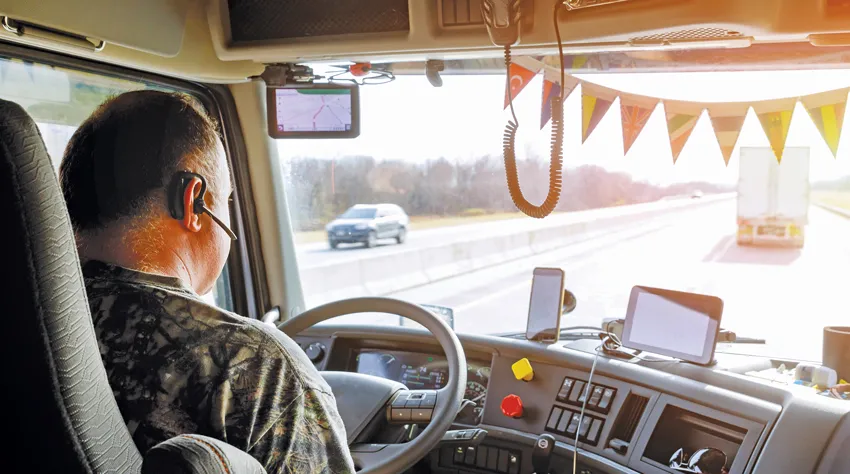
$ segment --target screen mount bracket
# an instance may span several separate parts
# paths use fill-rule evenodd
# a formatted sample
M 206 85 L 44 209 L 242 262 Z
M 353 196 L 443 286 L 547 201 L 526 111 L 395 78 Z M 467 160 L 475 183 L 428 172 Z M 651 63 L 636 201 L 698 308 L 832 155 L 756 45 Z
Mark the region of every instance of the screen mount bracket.
M 317 79 L 321 79 L 321 77 L 314 74 L 312 69 L 308 66 L 291 63 L 273 63 L 267 65 L 260 77 L 264 80 L 268 87 L 281 87 L 293 84 L 311 84 Z

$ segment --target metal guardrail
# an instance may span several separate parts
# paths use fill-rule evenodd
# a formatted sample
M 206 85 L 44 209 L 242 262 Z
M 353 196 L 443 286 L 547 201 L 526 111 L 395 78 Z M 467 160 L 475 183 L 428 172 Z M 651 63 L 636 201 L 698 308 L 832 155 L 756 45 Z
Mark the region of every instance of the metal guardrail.
M 552 251 L 574 242 L 577 235 L 638 224 L 663 215 L 710 205 L 734 198 L 736 193 L 726 193 L 694 199 L 671 200 L 563 214 L 547 220 L 530 220 L 508 230 L 459 241 L 453 241 L 391 253 L 327 263 L 300 269 L 302 286 L 321 290 L 311 291 L 308 297 L 310 306 L 353 296 L 378 296 L 415 287 L 530 256 Z
M 813 204 L 835 214 L 839 215 L 846 218 L 850 218 L 850 210 L 838 207 L 816 202 L 813 203 Z

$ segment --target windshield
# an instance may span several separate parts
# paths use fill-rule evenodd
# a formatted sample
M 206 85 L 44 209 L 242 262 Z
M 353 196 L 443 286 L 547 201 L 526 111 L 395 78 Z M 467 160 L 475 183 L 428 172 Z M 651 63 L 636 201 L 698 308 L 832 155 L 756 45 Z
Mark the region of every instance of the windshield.
M 376 213 L 376 209 L 372 208 L 352 208 L 349 209 L 341 215 L 339 217 L 343 219 L 370 219 L 375 217 Z
M 806 109 L 797 102 L 787 135 L 787 158 L 777 165 L 758 115 L 749 110 L 727 165 L 718 140 L 729 146 L 723 123 L 697 111 L 677 161 L 670 150 L 684 141 L 668 128 L 664 107 L 653 105 L 628 153 L 624 153 L 623 130 L 635 121 L 616 101 L 606 110 L 581 113 L 590 101 L 579 88 L 566 99 L 563 190 L 556 211 L 545 219 L 534 219 L 517 212 L 506 187 L 500 137 L 510 113 L 505 107 L 505 75 L 446 75 L 441 88 L 432 87 L 424 76 L 401 76 L 389 84 L 361 86 L 362 134 L 353 140 L 278 140 L 278 147 L 287 187 L 286 194 L 295 229 L 300 272 L 308 308 L 344 297 L 379 295 L 452 307 L 457 332 L 485 334 L 525 333 L 533 268 L 562 267 L 566 285 L 577 297 L 577 309 L 562 318 L 561 326 L 599 326 L 605 318 L 624 318 L 632 286 L 639 285 L 714 295 L 725 301 L 721 327 L 743 336 L 767 339 L 767 346 L 735 346 L 724 350 L 820 361 L 823 326 L 847 321 L 846 270 L 850 265 L 850 221 L 835 208 L 850 208 L 850 156 L 842 144 L 836 160 Z M 809 71 L 712 73 L 596 74 L 576 77 L 628 93 L 691 101 L 739 101 L 793 97 L 850 86 L 850 70 L 820 71 L 815 85 Z M 548 188 L 550 123 L 541 128 L 542 75 L 537 75 L 513 101 L 520 124 L 516 148 L 521 188 L 531 203 L 542 203 Z M 343 210 L 363 201 L 399 204 L 410 220 L 364 229 L 363 237 L 333 233 L 323 227 Z M 333 322 L 398 325 L 400 318 L 387 315 L 350 315 Z M 583 141 L 582 128 L 593 121 L 596 129 Z M 372 246 L 366 235 L 377 237 Z

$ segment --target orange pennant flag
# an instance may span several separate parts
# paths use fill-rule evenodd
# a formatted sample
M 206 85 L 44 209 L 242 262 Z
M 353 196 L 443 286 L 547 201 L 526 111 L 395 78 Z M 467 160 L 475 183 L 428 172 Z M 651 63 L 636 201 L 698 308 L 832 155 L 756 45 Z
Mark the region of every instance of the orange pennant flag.
M 544 128 L 552 116 L 552 98 L 558 96 L 559 98 L 561 89 L 559 84 L 544 79 L 543 89 L 543 93 L 541 111 L 540 129 Z
M 509 71 L 510 77 L 510 85 L 509 89 L 506 87 L 505 99 L 504 104 L 504 108 L 507 108 L 511 99 L 515 99 L 518 95 L 533 78 L 537 73 L 537 71 L 533 71 L 514 63 L 511 63 Z
M 801 101 L 833 154 L 836 158 L 840 139 L 847 102 L 847 97 L 849 89 L 845 88 L 840 90 L 830 91 L 818 94 L 802 97 Z
M 698 104 L 673 101 L 665 101 L 665 109 L 668 132 L 671 146 L 671 150 L 674 164 L 675 164 L 679 156 L 699 119 L 702 112 L 702 106 Z
M 709 115 L 725 164 L 728 166 L 730 159 L 738 140 L 750 106 L 746 104 L 714 104 L 708 108 Z
M 624 151 L 624 155 L 627 154 L 633 144 L 647 123 L 657 104 L 657 99 L 623 94 L 620 98 L 621 115 L 623 139 Z
M 599 86 L 593 85 L 582 81 L 582 143 L 584 143 L 602 119 L 613 103 L 615 97 L 616 91 Z
M 551 80 L 547 78 L 547 74 L 544 74 L 543 93 L 542 97 L 541 116 L 540 128 L 543 129 L 547 123 L 551 120 L 552 108 L 552 98 L 556 96 L 560 96 L 561 91 L 561 87 L 556 80 Z M 566 79 L 567 84 L 563 94 L 565 101 L 579 84 L 578 80 L 573 79 L 569 75 Z

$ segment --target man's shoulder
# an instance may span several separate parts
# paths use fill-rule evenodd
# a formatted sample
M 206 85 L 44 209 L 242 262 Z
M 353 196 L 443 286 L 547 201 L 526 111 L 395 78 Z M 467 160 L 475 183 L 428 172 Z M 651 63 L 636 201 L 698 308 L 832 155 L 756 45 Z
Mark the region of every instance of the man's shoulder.
M 328 387 L 297 343 L 276 328 L 256 320 L 245 317 L 210 304 L 190 292 L 132 281 L 98 280 L 86 280 L 95 325 L 110 327 L 115 324 L 126 330 L 128 326 L 142 327 L 153 325 L 172 342 L 181 345 L 188 356 L 190 351 L 197 357 L 207 358 L 217 354 L 224 354 L 235 360 L 262 359 L 266 368 L 276 365 L 278 370 L 296 377 L 308 388 L 328 392 Z

